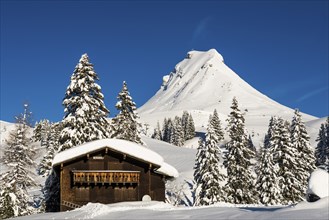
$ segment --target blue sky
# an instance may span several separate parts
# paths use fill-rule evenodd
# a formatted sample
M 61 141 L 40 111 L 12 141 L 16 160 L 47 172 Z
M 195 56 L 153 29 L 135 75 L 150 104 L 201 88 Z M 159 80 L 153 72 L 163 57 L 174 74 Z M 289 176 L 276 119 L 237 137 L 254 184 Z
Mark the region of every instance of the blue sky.
M 112 118 L 116 113 L 115 109 L 116 97 L 122 86 L 122 81 L 126 79 L 131 95 L 139 107 L 153 96 L 160 87 L 163 75 L 167 75 L 189 50 L 207 50 L 214 48 L 223 55 L 226 64 L 256 89 L 273 99 L 292 108 L 297 108 L 306 113 L 319 117 L 328 116 L 328 9 L 328 1 L 164 1 L 9 1 L 1 0 L 1 120 L 13 121 L 13 117 L 22 111 L 22 103 L 29 101 L 35 120 L 46 118 L 52 121 L 59 121 L 64 116 L 62 102 L 65 91 L 75 66 L 83 53 L 88 53 L 96 71 L 99 75 L 106 106 L 110 109 Z

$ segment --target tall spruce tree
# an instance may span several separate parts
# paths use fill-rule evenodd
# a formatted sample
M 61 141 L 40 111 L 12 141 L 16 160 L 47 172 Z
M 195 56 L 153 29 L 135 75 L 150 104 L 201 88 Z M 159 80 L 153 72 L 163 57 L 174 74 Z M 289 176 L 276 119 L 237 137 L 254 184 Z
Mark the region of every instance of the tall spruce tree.
M 87 54 L 83 54 L 72 75 L 70 84 L 67 88 L 63 102 L 65 115 L 62 121 L 63 130 L 61 132 L 59 141 L 60 143 L 59 152 L 87 142 L 109 137 L 108 129 L 109 127 L 107 119 L 109 112 L 104 103 L 104 96 L 101 91 L 101 87 L 95 82 L 99 79 L 97 74 L 94 70 L 93 65 L 89 62 L 89 58 Z
M 141 139 L 139 130 L 141 125 L 138 121 L 138 116 L 136 112 L 136 105 L 131 96 L 128 90 L 127 84 L 124 80 L 123 87 L 117 98 L 119 100 L 116 105 L 116 107 L 120 112 L 112 120 L 112 138 L 116 138 L 131 141 L 136 143 L 143 144 L 143 142 Z
M 257 169 L 257 179 L 256 188 L 259 196 L 259 200 L 262 204 L 267 205 L 276 205 L 281 204 L 283 199 L 280 186 L 281 178 L 278 174 L 279 170 L 279 165 L 274 158 L 275 154 L 274 152 L 274 148 L 271 144 L 277 143 L 273 139 L 276 135 L 276 129 L 277 117 L 271 117 L 267 133 L 264 140 L 264 145 L 261 151 L 259 163 Z
M 48 135 L 51 129 L 51 123 L 49 120 L 45 119 L 44 120 L 40 120 L 40 122 L 36 123 L 34 128 L 33 131 L 33 135 L 32 139 L 35 141 L 40 141 L 40 143 L 41 147 L 45 147 L 48 137 Z
M 162 140 L 162 136 L 159 122 L 157 122 L 157 126 L 158 127 L 154 128 L 154 131 L 151 137 L 152 137 L 153 139 Z
M 268 128 L 268 130 L 265 136 L 264 141 L 264 148 L 269 148 L 270 146 L 270 140 L 272 139 L 273 133 L 273 128 L 277 122 L 275 121 L 277 121 L 277 117 L 274 117 L 272 116 L 269 123 Z
M 251 136 L 250 134 L 248 137 L 248 146 L 250 150 L 252 150 L 256 155 L 257 151 L 256 148 L 253 143 Z
M 274 163 L 273 159 L 273 155 L 272 148 L 267 148 L 263 147 L 261 154 L 261 157 L 259 166 L 257 172 L 258 173 L 256 187 L 259 196 L 259 200 L 262 204 L 269 205 L 277 205 L 281 204 L 282 200 L 282 196 L 279 183 L 280 183 L 280 179 L 278 176 L 278 166 Z
M 32 207 L 33 201 L 32 197 L 28 193 L 28 188 L 36 185 L 31 173 L 30 168 L 35 165 L 34 159 L 35 155 L 35 150 L 31 143 L 30 139 L 28 136 L 28 125 L 22 120 L 23 118 L 17 117 L 17 123 L 15 128 L 9 135 L 9 139 L 6 140 L 6 146 L 4 150 L 4 156 L 1 160 L 3 164 L 9 169 L 0 175 L 0 192 L 1 196 L 0 203 L 0 217 L 7 218 L 33 214 L 35 209 Z
M 41 133 L 42 125 L 42 121 L 44 120 L 39 121 L 41 122 L 36 122 L 33 130 L 33 138 L 32 136 L 33 141 L 41 141 L 42 137 L 42 131 Z
M 196 206 L 200 205 L 200 192 L 202 185 L 202 178 L 204 166 L 204 162 L 206 155 L 205 141 L 201 138 L 199 138 L 198 142 L 198 146 L 196 155 L 195 160 L 194 173 L 193 173 L 195 185 L 194 186 L 194 200 L 193 204 Z
M 23 109 L 24 107 L 23 113 L 22 113 L 15 117 L 16 121 L 23 125 L 23 126 L 27 126 L 32 128 L 33 126 L 33 113 L 31 112 L 29 102 L 28 104 L 27 102 L 23 104 Z
M 254 204 L 257 200 L 256 193 L 254 185 L 254 178 L 250 170 L 251 163 L 251 159 L 255 156 L 254 152 L 249 149 L 248 144 L 248 140 L 244 124 L 245 120 L 241 112 L 238 107 L 238 103 L 235 97 L 232 102 L 231 110 L 228 120 L 228 128 L 230 140 L 226 145 L 227 152 L 225 156 L 225 164 L 227 168 L 227 176 L 228 180 L 226 185 L 227 199 L 228 202 L 238 204 Z
M 316 140 L 318 142 L 316 147 L 315 150 L 316 166 L 325 170 L 328 172 L 329 172 L 329 117 L 327 117 L 326 122 L 321 124 L 318 136 Z
M 171 143 L 177 146 L 183 146 L 184 144 L 184 131 L 182 126 L 181 119 L 181 118 L 177 116 L 174 118 L 173 127 L 173 135 L 170 143 Z
M 192 115 L 193 114 L 189 114 L 188 118 L 187 133 L 187 140 L 194 138 L 195 134 L 195 126 L 194 121 Z
M 215 135 L 217 136 L 217 140 L 220 141 L 224 139 L 224 132 L 221 125 L 221 121 L 220 120 L 216 109 L 215 108 L 211 119 L 212 128 L 213 127 L 215 131 Z
M 304 195 L 303 185 L 300 181 L 300 177 L 295 175 L 299 173 L 303 170 L 299 166 L 298 159 L 297 155 L 298 155 L 297 149 L 292 145 L 289 130 L 288 130 L 285 122 L 282 118 L 278 118 L 277 125 L 274 132 L 272 145 L 273 149 L 273 155 L 276 160 L 275 161 L 278 165 L 279 169 L 278 174 L 281 178 L 280 186 L 283 199 L 282 204 L 292 204 L 301 201 Z
M 58 140 L 59 138 L 60 132 L 61 126 L 60 128 L 60 123 L 50 123 L 49 129 L 47 132 L 47 138 L 45 142 L 46 153 L 45 154 L 40 162 L 38 166 L 38 174 L 44 177 L 46 177 L 50 175 L 52 167 L 52 162 L 54 157 L 58 150 L 59 144 Z
M 308 180 L 312 171 L 315 169 L 315 161 L 314 152 L 309 142 L 310 138 L 307 132 L 305 125 L 302 120 L 302 117 L 298 109 L 296 109 L 292 120 L 290 132 L 291 132 L 291 139 L 292 147 L 297 150 L 296 159 L 298 163 L 298 169 L 295 174 L 301 184 L 301 189 L 304 196 L 308 185 Z
M 163 132 L 162 130 L 163 135 L 162 137 L 165 142 L 171 143 L 171 142 L 173 138 L 173 136 L 172 138 L 174 130 L 173 125 L 173 123 L 171 118 L 166 118 L 164 119 Z
M 326 160 L 324 165 L 324 169 L 327 170 L 328 174 L 329 172 L 329 116 L 328 116 L 325 123 L 326 135 L 326 141 L 325 139 L 326 147 Z
M 183 111 L 182 117 L 181 118 L 181 122 L 184 133 L 184 140 L 186 140 L 190 139 L 189 136 L 190 136 L 189 131 L 189 113 L 187 111 Z
M 209 121 L 207 129 L 205 144 L 199 143 L 199 147 L 196 160 L 195 168 L 194 177 L 196 184 L 195 205 L 208 205 L 213 204 L 217 202 L 224 202 L 226 197 L 225 192 L 222 186 L 223 181 L 225 181 L 225 176 L 222 172 L 220 168 L 220 164 L 221 152 L 218 143 L 218 138 L 214 127 L 211 122 L 211 115 Z

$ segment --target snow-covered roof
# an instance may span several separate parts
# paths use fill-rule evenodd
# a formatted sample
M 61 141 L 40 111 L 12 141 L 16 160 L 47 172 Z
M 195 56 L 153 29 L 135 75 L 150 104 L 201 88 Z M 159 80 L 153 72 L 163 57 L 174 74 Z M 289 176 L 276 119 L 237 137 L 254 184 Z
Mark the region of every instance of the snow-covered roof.
M 164 162 L 161 167 L 156 170 L 157 173 L 166 175 L 171 174 L 170 176 L 177 178 L 179 175 L 178 171 L 172 166 L 165 162 Z
M 101 149 L 107 148 L 113 151 L 121 153 L 141 161 L 155 165 L 161 167 L 157 169 L 157 173 L 160 173 L 169 176 L 174 177 L 178 177 L 178 172 L 175 168 L 168 164 L 164 162 L 163 157 L 151 150 L 145 147 L 135 143 L 129 141 L 118 139 L 101 139 L 103 140 L 98 140 L 86 143 L 69 149 L 61 152 L 56 155 L 53 160 L 52 166 L 55 166 L 59 164 L 79 157 L 89 153 L 95 152 Z

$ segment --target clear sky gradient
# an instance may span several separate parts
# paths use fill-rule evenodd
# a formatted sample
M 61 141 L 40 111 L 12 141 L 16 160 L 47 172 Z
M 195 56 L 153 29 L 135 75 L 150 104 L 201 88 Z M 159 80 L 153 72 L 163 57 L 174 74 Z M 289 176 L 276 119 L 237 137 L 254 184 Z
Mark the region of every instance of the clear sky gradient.
M 1 0 L 1 120 L 10 121 L 23 110 L 22 103 L 29 101 L 35 120 L 47 118 L 52 121 L 60 121 L 64 115 L 62 101 L 72 73 L 82 54 L 87 52 L 100 78 L 99 83 L 105 96 L 105 103 L 111 112 L 110 117 L 115 116 L 116 97 L 122 86 L 122 81 L 126 79 L 131 95 L 139 107 L 155 94 L 162 82 L 162 76 L 168 74 L 189 50 L 207 50 L 214 48 L 223 55 L 226 64 L 256 89 L 280 103 L 292 108 L 298 108 L 303 112 L 319 117 L 323 117 L 328 115 L 328 1 L 311 0 L 307 1 L 104 1 L 29 1 Z

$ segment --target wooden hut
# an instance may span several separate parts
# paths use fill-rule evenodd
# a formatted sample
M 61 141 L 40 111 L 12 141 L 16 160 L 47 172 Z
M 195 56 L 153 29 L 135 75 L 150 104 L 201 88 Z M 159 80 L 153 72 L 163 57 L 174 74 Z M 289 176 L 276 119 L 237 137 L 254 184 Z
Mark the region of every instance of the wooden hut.
M 90 202 L 97 202 L 105 204 L 126 201 L 140 201 L 144 198 L 151 198 L 152 200 L 165 201 L 165 179 L 177 177 L 178 173 L 176 169 L 164 162 L 162 157 L 153 151 L 143 146 L 128 141 L 116 139 L 104 139 L 87 143 L 64 151 L 57 154 L 53 161 L 53 168 L 59 177 L 60 181 L 60 211 L 68 210 L 82 206 Z

